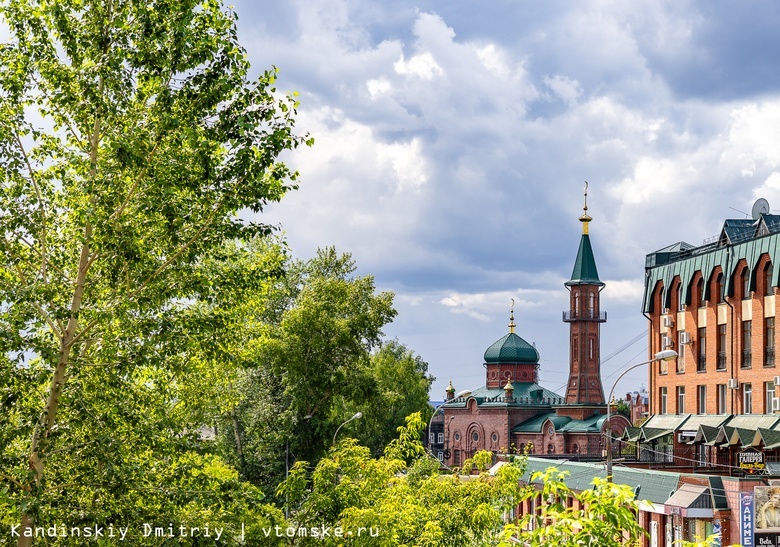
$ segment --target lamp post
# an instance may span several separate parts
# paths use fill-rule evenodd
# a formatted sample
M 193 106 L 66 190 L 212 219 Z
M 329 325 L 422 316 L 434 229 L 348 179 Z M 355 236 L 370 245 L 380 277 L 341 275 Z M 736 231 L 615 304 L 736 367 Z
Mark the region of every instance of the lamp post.
M 668 361 L 678 357 L 678 353 L 673 350 L 665 350 L 656 353 L 654 358 L 631 366 L 622 372 L 614 382 L 608 396 L 607 401 L 606 430 L 606 440 L 607 458 L 606 463 L 607 481 L 612 483 L 612 441 L 611 418 L 611 402 L 614 390 L 618 382 L 625 374 L 634 369 L 658 361 Z
M 430 418 L 427 430 L 429 435 L 429 442 L 430 440 L 430 433 L 433 419 L 441 408 L 450 401 L 448 400 L 440 404 L 435 408 L 434 412 Z M 470 390 L 462 390 L 456 394 L 454 398 L 468 397 L 473 392 Z M 429 453 L 430 451 L 430 441 L 428 444 Z
M 432 425 L 432 421 L 438 412 L 443 406 L 449 402 L 449 399 L 440 404 L 435 408 L 434 412 L 430 418 L 427 430 L 429 436 L 427 446 L 427 450 L 430 455 L 433 456 L 430 439 L 431 429 Z M 467 389 L 468 390 L 463 390 L 457 393 L 454 398 L 458 398 L 467 397 L 471 395 L 472 391 Z
M 357 412 L 351 417 L 340 425 L 339 426 L 334 434 L 333 441 L 334 446 L 336 442 L 336 438 L 338 433 L 341 428 L 342 427 L 353 420 L 362 418 L 363 415 L 362 412 Z

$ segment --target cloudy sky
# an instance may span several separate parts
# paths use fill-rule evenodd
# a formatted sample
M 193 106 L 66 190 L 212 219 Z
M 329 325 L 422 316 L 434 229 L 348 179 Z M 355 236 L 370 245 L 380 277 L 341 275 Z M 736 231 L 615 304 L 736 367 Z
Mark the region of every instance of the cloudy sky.
M 601 279 L 606 282 L 601 304 L 609 319 L 602 327 L 602 375 L 607 392 L 622 368 L 647 359 L 646 320 L 641 313 L 645 254 L 681 240 L 697 245 L 718 233 L 725 218 L 744 218 L 757 198 L 766 197 L 775 212 L 780 206 L 780 6 L 772 1 L 563 2 L 559 1 L 302 0 L 280 2 L 246 0 L 234 2 L 241 39 L 256 70 L 279 67 L 278 90 L 300 92 L 298 129 L 315 137 L 317 144 L 285 158 L 301 173 L 301 188 L 267 211 L 264 220 L 282 225 L 296 258 L 309 258 L 318 247 L 331 245 L 354 256 L 361 274 L 373 274 L 379 288 L 395 291 L 398 317 L 384 332 L 399 339 L 427 361 L 436 377 L 431 397 L 440 399 L 450 378 L 458 391 L 484 384 L 483 352 L 507 331 L 510 299 L 514 299 L 518 334 L 537 346 L 542 358 L 540 374 L 545 387 L 561 392 L 568 375 L 568 326 L 560 320 L 569 298 L 563 284 L 570 277 L 580 237 L 584 180 L 589 181 L 590 233 Z M 637 369 L 619 383 L 615 393 L 622 394 L 647 383 L 645 369 Z

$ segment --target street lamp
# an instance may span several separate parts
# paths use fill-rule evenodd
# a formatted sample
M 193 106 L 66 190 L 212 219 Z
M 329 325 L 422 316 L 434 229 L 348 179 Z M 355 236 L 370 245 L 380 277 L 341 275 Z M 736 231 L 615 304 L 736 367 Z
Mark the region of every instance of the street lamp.
M 430 418 L 427 430 L 429 437 L 427 445 L 428 445 L 428 453 L 433 456 L 430 439 L 431 429 L 432 425 L 432 421 L 440 409 L 442 409 L 444 405 L 451 401 L 447 400 L 440 404 L 435 408 L 434 412 Z M 456 394 L 454 398 L 458 398 L 467 397 L 472 394 L 471 390 L 466 389 L 461 391 Z
M 606 430 L 606 440 L 607 458 L 606 463 L 607 481 L 612 483 L 612 441 L 611 418 L 611 402 L 614 390 L 618 382 L 625 374 L 634 369 L 657 361 L 667 361 L 672 360 L 678 357 L 678 353 L 673 350 L 665 350 L 656 353 L 654 358 L 631 366 L 622 372 L 614 382 L 608 396 L 607 401 Z
M 340 425 L 339 426 L 334 434 L 333 440 L 333 444 L 335 445 L 336 439 L 336 437 L 338 433 L 341 428 L 342 427 L 353 420 L 362 418 L 363 415 L 362 412 L 357 412 L 351 417 Z

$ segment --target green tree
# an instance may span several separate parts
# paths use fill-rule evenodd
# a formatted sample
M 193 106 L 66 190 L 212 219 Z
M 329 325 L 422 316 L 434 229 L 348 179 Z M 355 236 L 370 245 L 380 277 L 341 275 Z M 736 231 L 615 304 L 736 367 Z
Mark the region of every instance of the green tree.
M 370 449 L 374 455 L 380 455 L 385 446 L 394 438 L 394 432 L 405 423 L 406 416 L 421 411 L 423 419 L 427 420 L 431 414 L 428 397 L 431 385 L 434 378 L 428 374 L 428 364 L 418 355 L 397 340 L 390 340 L 384 342 L 371 356 L 367 366 L 353 378 L 354 387 L 348 395 L 341 398 L 340 405 L 344 409 L 337 415 L 344 419 L 359 411 L 363 414 L 362 418 L 354 423 L 349 433 Z
M 294 545 L 419 546 L 451 545 L 456 546 L 518 545 L 572 547 L 586 545 L 636 545 L 642 533 L 635 516 L 636 502 L 630 488 L 598 480 L 590 490 L 575 494 L 565 485 L 565 476 L 553 468 L 532 478 L 543 482 L 541 513 L 524 517 L 518 524 L 511 521 L 512 512 L 521 501 L 541 495 L 535 486 L 521 483 L 525 467 L 525 456 L 487 471 L 493 460 L 490 452 L 479 452 L 453 475 L 440 475 L 438 461 L 425 454 L 418 435 L 426 425 L 419 413 L 408 417 L 406 425 L 399 428 L 399 437 L 389 444 L 383 456 L 373 459 L 368 448 L 359 446 L 353 438 L 341 441 L 310 471 L 306 462 L 297 462 L 288 479 L 280 486 L 279 493 L 287 498 L 293 512 L 291 527 L 309 529 L 323 524 L 342 533 L 344 537 L 317 538 L 297 537 L 289 543 Z M 577 510 L 567 508 L 563 501 L 576 496 L 584 508 Z
M 225 493 L 237 479 L 204 452 L 193 432 L 199 405 L 191 393 L 217 377 L 215 358 L 225 353 L 214 336 L 230 315 L 218 306 L 193 304 L 209 282 L 198 277 L 199 266 L 226 241 L 267 233 L 266 226 L 243 222 L 236 216 L 239 211 L 260 211 L 266 202 L 279 200 L 293 186 L 296 175 L 276 159 L 281 152 L 312 141 L 293 135 L 294 98 L 275 99 L 274 69 L 249 82 L 246 56 L 236 39 L 235 16 L 213 0 L 3 1 L 0 12 L 11 38 L 0 46 L 0 223 L 4 234 L 0 272 L 0 404 L 4 405 L 0 433 L 1 481 L 0 520 L 21 522 L 21 529 L 69 519 L 150 518 L 164 509 L 175 522 L 200 514 L 212 502 L 226 514 L 236 504 L 200 493 L 202 489 Z M 250 506 L 260 496 L 235 488 Z M 21 537 L 19 545 L 30 545 L 30 538 Z
M 355 276 L 355 263 L 349 254 L 338 254 L 334 248 L 320 249 L 315 257 L 306 261 L 290 261 L 285 264 L 286 275 L 278 280 L 268 297 L 255 300 L 256 307 L 249 315 L 243 359 L 247 371 L 239 379 L 238 389 L 244 397 L 225 419 L 222 440 L 226 451 L 247 478 L 267 489 L 274 489 L 284 477 L 287 465 L 300 458 L 315 462 L 326 451 L 339 424 L 351 415 L 352 410 L 366 395 L 376 376 L 372 371 L 371 351 L 379 345 L 383 328 L 395 315 L 391 292 L 377 292 L 372 276 Z M 409 361 L 402 360 L 397 370 L 397 378 L 413 375 L 417 384 L 409 386 L 416 401 L 426 381 L 402 368 L 426 368 L 422 362 L 409 356 Z M 379 365 L 390 374 L 390 364 L 380 360 Z M 401 356 L 407 351 L 394 346 Z

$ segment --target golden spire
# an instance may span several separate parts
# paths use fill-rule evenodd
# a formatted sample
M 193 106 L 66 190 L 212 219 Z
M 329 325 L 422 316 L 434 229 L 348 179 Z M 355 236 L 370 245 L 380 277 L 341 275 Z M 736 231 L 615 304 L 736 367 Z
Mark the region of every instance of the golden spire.
M 588 208 L 587 203 L 587 197 L 588 183 L 589 182 L 585 181 L 584 198 L 584 213 L 579 219 L 583 224 L 583 235 L 588 235 L 588 224 L 592 219 L 587 213 Z
M 455 389 L 452 384 L 452 380 L 450 378 L 449 384 L 446 389 L 445 391 L 448 392 L 454 393 L 455 391 Z
M 513 309 L 514 307 L 514 299 L 511 299 L 512 305 L 511 303 L 510 312 L 510 321 L 509 325 L 510 333 L 514 333 L 516 325 L 514 321 Z

